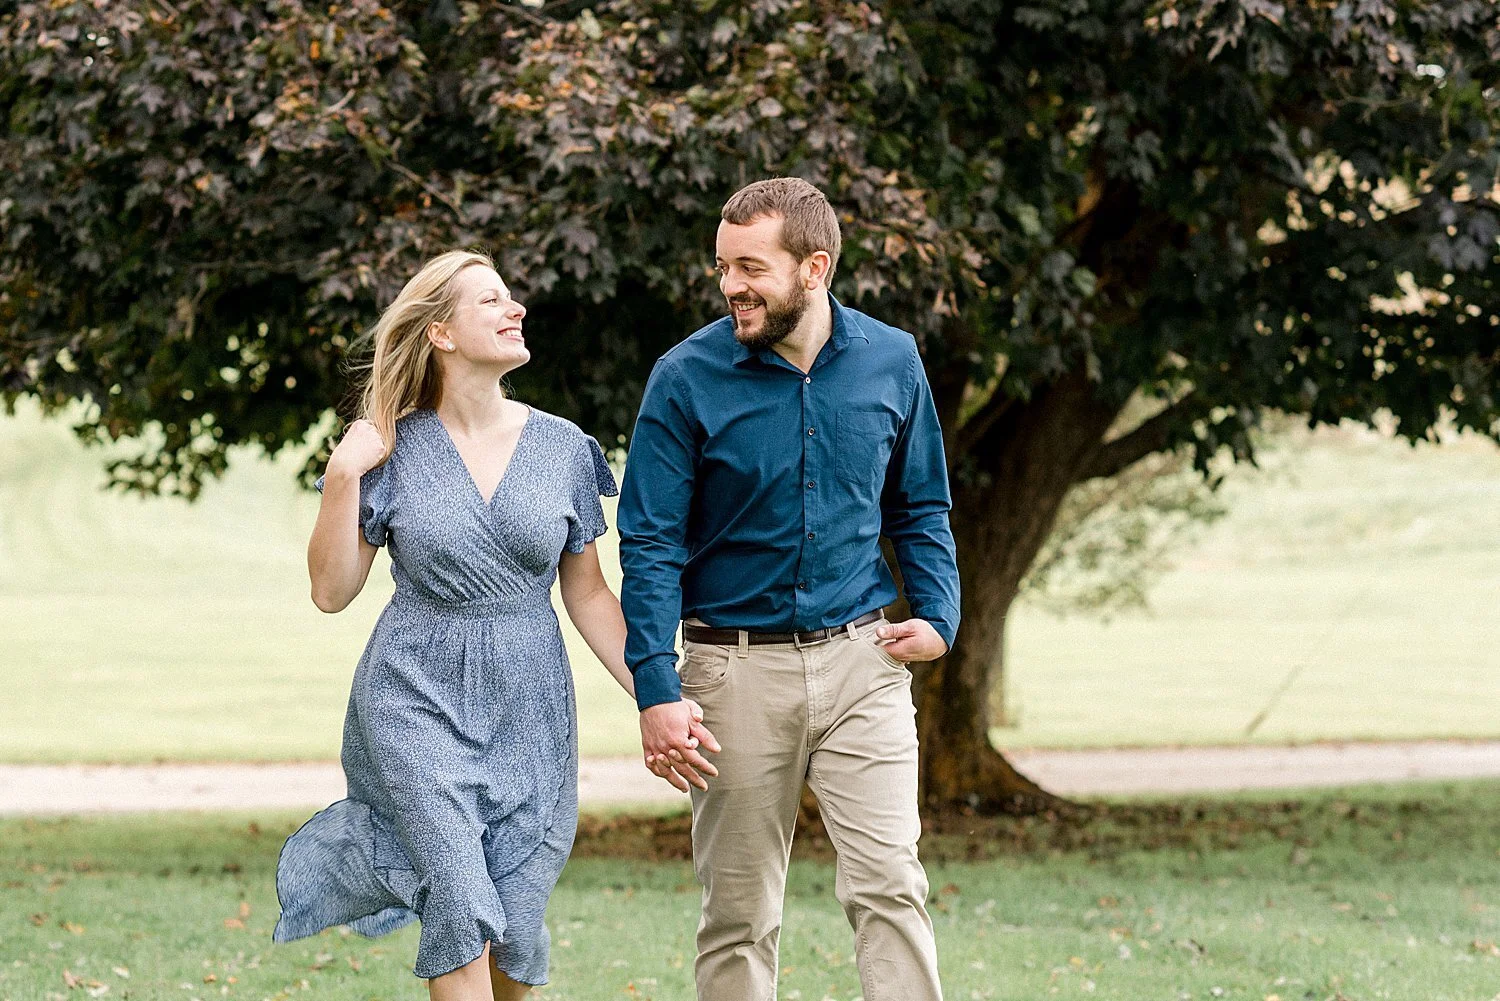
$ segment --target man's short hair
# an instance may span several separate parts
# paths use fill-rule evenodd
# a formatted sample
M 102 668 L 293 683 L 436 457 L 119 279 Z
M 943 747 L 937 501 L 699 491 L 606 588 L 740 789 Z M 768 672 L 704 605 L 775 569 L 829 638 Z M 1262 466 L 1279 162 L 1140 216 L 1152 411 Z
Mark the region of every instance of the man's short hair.
M 830 281 L 840 255 L 841 237 L 837 216 L 825 195 L 811 183 L 796 177 L 775 177 L 754 182 L 738 190 L 723 206 L 721 218 L 732 225 L 746 225 L 758 218 L 779 215 L 783 220 L 781 239 L 782 246 L 800 262 L 819 250 L 829 253 L 830 264 L 825 284 Z

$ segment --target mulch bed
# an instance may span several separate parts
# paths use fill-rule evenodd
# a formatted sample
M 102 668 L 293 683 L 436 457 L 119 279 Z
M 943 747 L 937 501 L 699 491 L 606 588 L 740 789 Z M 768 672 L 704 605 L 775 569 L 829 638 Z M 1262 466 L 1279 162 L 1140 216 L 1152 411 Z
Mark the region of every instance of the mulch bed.
M 986 816 L 960 810 L 924 815 L 922 855 L 928 862 L 971 861 L 1064 852 L 1103 860 L 1129 851 L 1173 849 L 1234 849 L 1265 838 L 1308 848 L 1339 826 L 1351 824 L 1387 828 L 1440 807 L 1420 801 L 1359 804 L 1321 798 L 1306 802 L 1294 800 L 1242 801 L 1188 800 L 1167 803 L 1071 804 L 1065 809 L 1035 816 Z M 626 814 L 581 817 L 574 856 L 683 861 L 691 858 L 690 818 L 686 812 L 661 816 Z M 832 862 L 833 850 L 819 820 L 803 816 L 794 845 L 793 857 Z

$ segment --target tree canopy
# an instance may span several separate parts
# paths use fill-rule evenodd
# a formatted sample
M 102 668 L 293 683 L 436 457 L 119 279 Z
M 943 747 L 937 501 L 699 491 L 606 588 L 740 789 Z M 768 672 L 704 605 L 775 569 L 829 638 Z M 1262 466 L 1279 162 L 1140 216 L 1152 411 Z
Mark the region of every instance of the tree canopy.
M 798 173 L 828 192 L 846 229 L 836 294 L 918 336 L 945 428 L 966 591 L 963 640 L 921 683 L 926 735 L 948 734 L 946 764 L 928 751 L 927 789 L 942 798 L 993 801 L 1012 779 L 987 757 L 982 692 L 1000 671 L 1004 614 L 1070 488 L 1173 446 L 1250 455 L 1249 430 L 1268 408 L 1306 413 L 1312 422 L 1367 421 L 1386 409 L 1413 440 L 1444 421 L 1500 438 L 1499 178 L 1500 24 L 1489 0 L 1340 0 L 1306 5 L 1247 0 L 906 0 L 892 3 L 753 0 L 509 4 L 182 0 L 135 5 L 60 0 L 9 6 L 0 17 L 0 388 L 54 406 L 90 399 L 85 435 L 134 436 L 158 422 L 162 445 L 114 471 L 127 486 L 193 494 L 238 442 L 275 450 L 300 440 L 346 392 L 349 347 L 424 257 L 458 245 L 487 248 L 530 309 L 535 360 L 514 378 L 521 395 L 576 419 L 607 443 L 624 440 L 651 360 L 722 308 L 709 261 L 719 205 L 745 180 Z M 1151 402 L 1154 417 L 1122 427 L 1130 400 Z

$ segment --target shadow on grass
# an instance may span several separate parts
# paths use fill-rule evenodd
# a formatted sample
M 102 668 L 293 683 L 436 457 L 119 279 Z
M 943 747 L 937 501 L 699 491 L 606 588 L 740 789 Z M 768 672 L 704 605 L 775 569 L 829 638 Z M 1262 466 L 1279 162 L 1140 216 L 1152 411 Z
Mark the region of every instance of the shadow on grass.
M 1380 844 L 1382 857 L 1395 860 L 1466 851 L 1500 857 L 1494 833 L 1500 829 L 1500 781 L 1417 783 L 1289 793 L 1270 792 L 1161 800 L 1081 801 L 1068 811 L 1027 818 L 956 813 L 924 817 L 922 851 L 925 861 L 952 862 L 1079 856 L 1105 861 L 1132 852 L 1234 850 L 1269 844 L 1309 848 L 1338 843 L 1362 842 Z M 0 818 L 0 859 L 16 864 L 38 848 L 49 857 L 74 856 L 67 867 L 78 873 L 133 867 L 130 863 L 147 863 L 162 874 L 238 873 L 274 867 L 277 846 L 307 817 L 302 812 L 264 811 L 255 814 L 219 813 L 129 814 L 48 818 Z M 666 862 L 691 859 L 690 817 L 686 810 L 642 812 L 618 810 L 583 815 L 572 857 Z M 835 855 L 820 824 L 798 832 L 793 857 L 814 862 L 832 862 Z M 107 849 L 99 840 L 107 829 Z
M 1424 834 L 1438 835 L 1449 848 L 1465 845 L 1476 848 L 1500 828 L 1500 782 L 1482 780 L 1470 782 L 1417 783 L 1297 792 L 1261 792 L 1227 796 L 1079 801 L 1065 811 L 1022 817 L 953 813 L 923 817 L 923 858 L 946 861 L 972 861 L 1065 853 L 1103 859 L 1134 851 L 1239 849 L 1256 843 L 1275 842 L 1307 847 L 1372 834 L 1397 847 Z M 583 857 L 676 860 L 691 858 L 690 818 L 686 812 L 643 814 L 622 811 L 582 817 L 574 855 Z M 833 862 L 833 850 L 820 823 L 799 830 L 793 856 L 816 861 Z M 1424 850 L 1421 843 L 1407 846 L 1405 852 Z

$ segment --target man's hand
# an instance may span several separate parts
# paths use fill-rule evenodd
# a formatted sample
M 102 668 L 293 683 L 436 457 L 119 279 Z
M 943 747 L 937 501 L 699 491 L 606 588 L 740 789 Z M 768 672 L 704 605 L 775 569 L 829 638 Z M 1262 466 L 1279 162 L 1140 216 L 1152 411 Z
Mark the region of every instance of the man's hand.
M 709 787 L 704 775 L 717 777 L 717 769 L 699 752 L 698 747 L 716 753 L 722 749 L 711 732 L 701 724 L 702 710 L 691 699 L 651 706 L 640 713 L 643 752 L 647 768 L 685 793 L 691 785 L 705 791 Z
M 876 628 L 877 642 L 890 657 L 903 662 L 922 662 L 934 660 L 948 653 L 948 645 L 929 622 L 922 619 L 913 618 L 897 623 L 884 623 Z

